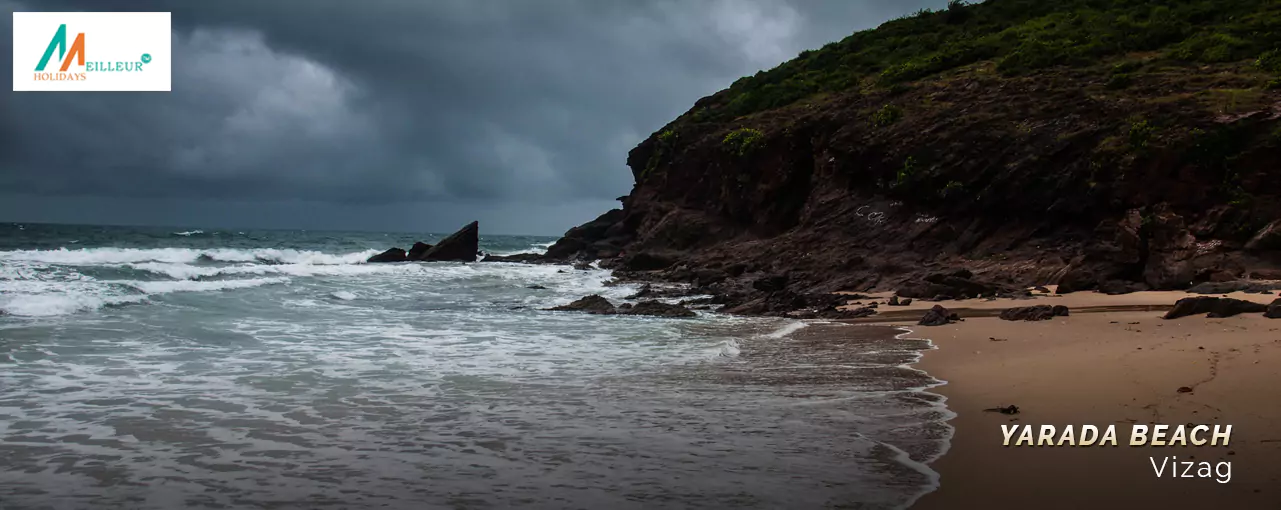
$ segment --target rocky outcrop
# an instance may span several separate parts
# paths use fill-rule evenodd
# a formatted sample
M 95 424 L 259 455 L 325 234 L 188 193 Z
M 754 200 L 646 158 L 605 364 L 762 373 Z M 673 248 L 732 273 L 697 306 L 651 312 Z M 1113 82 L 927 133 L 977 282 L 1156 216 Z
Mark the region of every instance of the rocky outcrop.
M 1173 308 L 1164 315 L 1163 319 L 1173 319 L 1192 315 L 1205 314 L 1209 317 L 1214 318 L 1229 317 L 1244 313 L 1260 313 L 1268 310 L 1268 305 L 1237 299 L 1213 297 L 1192 297 L 1178 300 Z
M 391 248 L 383 252 L 375 255 L 367 259 L 367 263 L 378 263 L 403 262 L 407 260 L 406 251 L 400 248 Z
M 681 305 L 669 304 L 657 301 L 642 301 L 626 309 L 624 312 L 629 315 L 635 315 L 682 318 L 695 317 L 696 313 Z
M 621 209 L 612 209 L 592 221 L 571 229 L 547 250 L 546 257 L 553 260 L 568 260 L 578 258 L 595 260 L 618 257 L 622 249 L 631 239 L 628 229 L 621 223 L 625 215 Z
M 1112 60 L 1009 73 L 999 70 L 1009 61 L 972 53 L 960 63 L 926 53 L 913 60 L 894 56 L 862 69 L 865 43 L 888 38 L 901 48 L 938 48 L 938 26 L 924 13 L 919 19 L 859 35 L 860 44 L 834 44 L 701 99 L 684 114 L 658 129 L 627 154 L 634 185 L 620 207 L 568 232 L 547 254 L 555 260 L 594 259 L 647 281 L 699 281 L 737 313 L 774 314 L 816 309 L 796 301 L 797 296 L 849 291 L 898 291 L 899 299 L 1020 295 L 1026 287 L 1059 285 L 1058 292 L 1091 291 L 1120 294 L 1142 290 L 1182 290 L 1202 283 L 1281 274 L 1281 259 L 1276 250 L 1281 203 L 1275 169 L 1281 150 L 1273 135 L 1280 121 L 1264 100 L 1230 117 L 1213 112 L 1202 103 L 1206 75 L 1246 89 L 1258 85 L 1253 60 L 1188 64 L 1187 72 L 1165 72 L 1145 65 L 1131 88 L 1097 92 Z M 1019 22 L 1029 19 L 996 1 L 965 6 Z M 852 86 L 807 94 L 825 68 Z M 959 24 L 947 33 L 997 36 L 992 24 Z M 1207 18 L 1187 25 L 1195 33 L 1218 21 Z M 1068 4 L 1046 2 L 1036 18 Z M 1161 50 L 1158 60 L 1181 65 Z M 1094 48 L 1062 49 L 1090 55 Z
M 1000 320 L 1015 321 L 1037 321 L 1050 320 L 1055 317 L 1068 316 L 1070 312 L 1068 307 L 1060 305 L 1038 305 L 1026 307 L 1018 307 L 1007 309 L 1001 312 L 999 316 Z
M 427 249 L 418 257 L 411 260 L 426 261 L 453 261 L 472 262 L 476 261 L 479 250 L 478 222 L 472 222 L 453 234 Z
M 924 326 L 942 326 L 959 320 L 959 316 L 941 305 L 936 305 L 926 312 L 918 324 Z
M 1281 299 L 1277 299 L 1270 303 L 1265 311 L 1264 316 L 1270 319 L 1281 319 Z
M 611 314 L 616 312 L 615 306 L 604 297 L 597 295 L 590 295 L 565 305 L 557 306 L 550 309 L 552 311 L 573 311 L 584 312 L 594 314 Z

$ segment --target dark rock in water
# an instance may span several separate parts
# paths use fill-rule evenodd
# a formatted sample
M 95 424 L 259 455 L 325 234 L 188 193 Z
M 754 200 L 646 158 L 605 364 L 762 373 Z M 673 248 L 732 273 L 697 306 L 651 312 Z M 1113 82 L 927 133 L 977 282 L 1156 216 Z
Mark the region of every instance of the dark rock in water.
M 1070 312 L 1066 306 L 1036 305 L 1037 306 L 1009 308 L 1003 311 L 999 316 L 1000 319 L 1011 321 L 1033 321 L 1050 320 L 1057 316 L 1068 316 Z
M 674 317 L 678 318 L 695 317 L 697 314 L 684 306 L 664 303 L 657 301 L 645 301 L 636 304 L 631 307 L 625 313 L 632 315 L 638 315 L 664 317 Z
M 1264 317 L 1271 319 L 1281 319 L 1281 299 L 1277 299 L 1270 303 L 1264 313 Z
M 1268 309 L 1269 305 L 1231 298 L 1205 297 L 1194 297 L 1179 299 L 1173 308 L 1162 317 L 1166 319 L 1172 319 L 1204 313 L 1211 314 L 1215 317 L 1229 317 L 1243 313 L 1255 313 L 1264 312 Z
M 1098 292 L 1109 295 L 1121 295 L 1149 290 L 1149 288 L 1146 284 L 1139 282 L 1132 282 L 1121 280 L 1110 280 L 1099 284 L 1097 288 Z
M 654 296 L 656 292 L 651 284 L 645 284 L 635 293 L 625 298 L 631 300 Z
M 935 305 L 931 310 L 927 311 L 918 324 L 925 326 L 939 326 L 948 324 L 955 315 L 941 305 Z
M 1206 282 L 1195 285 L 1187 290 L 1187 293 L 1208 295 L 1209 294 L 1228 294 L 1234 292 L 1259 293 L 1268 293 L 1281 287 L 1281 284 L 1240 281 L 1230 281 L 1226 282 Z
M 815 318 L 832 319 L 853 319 L 871 316 L 877 314 L 877 310 L 872 307 L 862 307 L 852 310 L 842 310 L 834 308 L 816 313 Z
M 583 261 L 583 262 L 574 263 L 573 268 L 576 270 L 592 270 L 593 268 L 590 262 Z
M 381 253 L 373 256 L 371 256 L 366 262 L 373 263 L 402 262 L 407 260 L 406 254 L 405 250 L 398 248 L 391 248 Z
M 590 295 L 566 305 L 559 306 L 551 308 L 552 311 L 580 311 L 595 314 L 611 314 L 616 312 L 614 305 L 605 298 L 598 295 Z
M 544 263 L 548 262 L 543 255 L 534 253 L 522 253 L 510 255 L 487 255 L 481 260 L 484 262 L 499 262 L 522 263 Z
M 757 290 L 764 292 L 774 292 L 784 290 L 788 283 L 789 279 L 788 275 L 772 275 L 757 279 L 752 283 L 752 287 Z
M 412 260 L 419 260 L 432 246 L 432 245 L 416 241 L 409 251 L 407 257 Z
M 472 222 L 456 232 L 425 251 L 419 258 L 412 260 L 433 261 L 454 261 L 473 262 L 477 259 L 478 247 L 478 222 Z
M 540 285 L 530 285 L 526 287 L 527 289 L 538 290 L 545 290 L 548 288 L 547 287 Z

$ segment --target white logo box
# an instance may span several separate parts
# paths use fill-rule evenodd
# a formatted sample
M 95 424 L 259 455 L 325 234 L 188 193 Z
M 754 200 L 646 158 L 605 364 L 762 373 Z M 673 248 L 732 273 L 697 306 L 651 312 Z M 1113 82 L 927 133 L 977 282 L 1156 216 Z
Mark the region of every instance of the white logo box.
M 170 91 L 172 72 L 171 14 L 167 12 L 13 12 L 13 91 Z

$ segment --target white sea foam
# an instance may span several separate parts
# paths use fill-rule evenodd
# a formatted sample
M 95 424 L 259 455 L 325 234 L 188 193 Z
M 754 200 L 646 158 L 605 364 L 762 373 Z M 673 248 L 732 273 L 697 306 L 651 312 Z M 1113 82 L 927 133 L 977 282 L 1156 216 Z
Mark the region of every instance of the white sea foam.
M 174 232 L 173 235 L 184 236 L 190 236 L 195 235 L 204 234 L 204 231 L 200 230 L 193 230 L 189 231 L 179 232 Z
M 334 298 L 339 300 L 348 301 L 357 299 L 357 295 L 351 292 L 345 291 L 336 291 L 329 294 Z
M 801 321 L 795 321 L 785 325 L 779 329 L 765 335 L 764 336 L 768 338 L 780 339 L 792 334 L 808 326 L 808 323 Z
M 0 262 L 20 261 L 67 265 L 91 265 L 141 263 L 147 262 L 192 263 L 204 260 L 220 262 L 258 262 L 263 263 L 329 265 L 362 263 L 378 251 L 370 250 L 340 254 L 329 254 L 317 251 L 284 249 L 214 249 L 202 250 L 186 248 L 163 248 L 147 249 L 125 248 L 95 248 L 73 249 L 60 248 L 55 250 L 21 250 L 0 252 Z
M 241 289 L 288 282 L 288 278 L 261 278 L 230 280 L 206 281 L 152 281 L 110 282 L 128 286 L 149 294 L 163 294 L 175 292 L 202 292 Z

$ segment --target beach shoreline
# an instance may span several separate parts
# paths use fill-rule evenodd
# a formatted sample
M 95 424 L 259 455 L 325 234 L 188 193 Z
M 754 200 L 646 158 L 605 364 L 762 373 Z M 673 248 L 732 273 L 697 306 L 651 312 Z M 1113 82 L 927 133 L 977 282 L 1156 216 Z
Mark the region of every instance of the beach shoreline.
M 896 317 L 857 321 L 908 328 L 906 337 L 928 339 L 933 346 L 912 366 L 945 383 L 926 390 L 945 397 L 953 432 L 945 453 L 928 465 L 939 474 L 940 486 L 914 501 L 910 508 L 1125 508 L 1161 506 L 1165 508 L 1277 508 L 1281 493 L 1276 487 L 1281 473 L 1281 435 L 1272 424 L 1281 421 L 1281 409 L 1269 404 L 1281 397 L 1281 389 L 1269 385 L 1281 375 L 1281 324 L 1255 313 L 1220 319 L 1193 316 L 1164 321 L 1161 312 L 1187 293 L 1147 292 L 1118 296 L 1084 293 L 1027 300 L 940 302 L 968 320 L 940 327 L 922 327 Z M 1086 426 L 1115 426 L 1120 432 L 1120 447 L 1003 447 L 1002 425 Z M 1233 424 L 1232 442 L 1227 446 L 1179 447 L 1128 447 L 1131 424 Z M 1232 464 L 1231 478 L 1225 484 L 1210 478 L 1157 477 L 1150 462 L 1176 456 L 1182 461 Z M 1071 303 L 1072 315 L 1039 322 L 1004 322 L 989 312 L 1011 307 Z M 918 314 L 936 303 L 914 303 L 897 314 Z M 1007 405 L 1019 405 L 1020 414 L 1007 415 L 984 410 Z M 1229 296 L 1269 303 L 1276 295 L 1234 295 Z

